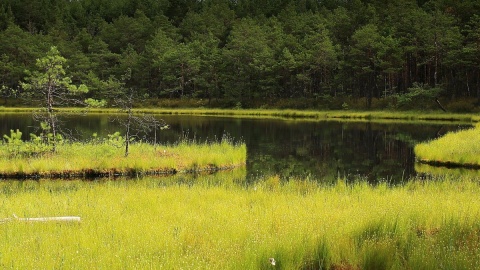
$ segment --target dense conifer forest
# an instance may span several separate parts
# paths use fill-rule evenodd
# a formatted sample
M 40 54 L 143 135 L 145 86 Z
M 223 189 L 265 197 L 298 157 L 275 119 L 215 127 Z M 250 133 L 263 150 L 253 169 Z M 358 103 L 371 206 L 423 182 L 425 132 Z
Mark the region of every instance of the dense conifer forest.
M 22 92 L 21 82 L 36 68 L 36 59 L 43 57 L 54 45 L 67 60 L 66 69 L 74 84 L 86 84 L 90 90 L 85 98 L 107 98 L 108 87 L 120 82 L 143 97 L 155 98 L 221 100 L 228 106 L 253 104 L 260 100 L 294 99 L 329 100 L 342 97 L 363 100 L 366 107 L 372 107 L 372 102 L 396 102 L 386 106 L 406 106 L 422 97 L 455 100 L 480 98 L 480 2 L 476 0 L 385 0 L 143 0 L 1 0 L 0 6 L 0 90 L 3 97 L 19 96 Z M 476 104 L 457 105 L 468 110 Z

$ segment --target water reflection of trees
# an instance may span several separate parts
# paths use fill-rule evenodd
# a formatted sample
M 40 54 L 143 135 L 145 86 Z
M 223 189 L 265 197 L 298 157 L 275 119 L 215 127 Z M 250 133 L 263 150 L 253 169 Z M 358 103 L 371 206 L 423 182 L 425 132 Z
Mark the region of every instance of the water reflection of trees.
M 247 144 L 247 177 L 251 179 L 259 176 L 277 174 L 283 178 L 311 176 L 325 182 L 335 182 L 338 176 L 350 179 L 365 178 L 371 181 L 384 180 L 398 182 L 415 174 L 413 147 L 417 142 L 436 138 L 439 128 L 443 132 L 459 129 L 453 125 L 397 124 L 384 124 L 364 122 L 311 122 L 276 120 L 240 119 L 217 117 L 173 116 L 160 116 L 171 128 L 160 133 L 160 141 L 164 143 L 176 143 L 181 137 L 203 142 L 207 140 L 220 140 L 225 133 L 237 141 L 242 140 Z M 85 116 L 69 116 L 66 122 L 70 128 L 85 138 L 89 138 L 95 132 L 102 136 L 120 130 L 104 115 L 89 115 Z M 18 128 L 23 131 L 28 125 L 30 115 L 26 114 L 23 118 L 13 118 L 1 116 L 0 132 L 8 133 L 10 128 Z
M 295 124 L 295 128 L 287 125 L 278 127 L 276 132 L 270 134 L 268 140 L 258 134 L 253 135 L 258 139 L 253 142 L 257 146 L 252 149 L 263 149 L 256 159 L 250 155 L 250 172 L 258 172 L 274 174 L 278 173 L 284 177 L 304 175 L 312 175 L 326 182 L 336 181 L 338 176 L 350 179 L 366 178 L 371 181 L 382 180 L 396 182 L 415 174 L 413 146 L 415 142 L 432 138 L 436 133 L 436 126 L 431 127 L 416 125 L 386 125 L 370 123 L 341 123 L 329 122 L 316 124 Z M 264 127 L 262 129 L 267 130 L 272 128 Z M 271 141 L 276 142 L 274 147 Z
M 430 176 L 439 178 L 440 177 L 450 176 L 457 177 L 467 177 L 473 179 L 480 179 L 480 170 L 476 169 L 472 169 L 460 167 L 456 167 L 434 166 L 427 164 L 415 163 L 415 171 L 419 174 L 423 176 Z

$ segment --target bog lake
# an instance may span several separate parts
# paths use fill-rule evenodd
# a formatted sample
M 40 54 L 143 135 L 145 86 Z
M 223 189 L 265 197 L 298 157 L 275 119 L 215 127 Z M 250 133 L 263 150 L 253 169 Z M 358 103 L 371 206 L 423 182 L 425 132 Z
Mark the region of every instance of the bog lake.
M 302 178 L 309 177 L 321 182 L 334 182 L 340 177 L 350 180 L 365 179 L 371 182 L 385 181 L 397 183 L 425 173 L 417 169 L 413 147 L 417 143 L 435 139 L 450 131 L 454 131 L 471 127 L 468 123 L 404 122 L 340 121 L 310 121 L 287 119 L 272 119 L 175 115 L 159 115 L 158 118 L 164 120 L 171 128 L 155 133 L 139 134 L 139 139 L 154 141 L 154 135 L 160 144 L 172 144 L 182 139 L 194 140 L 200 142 L 219 140 L 226 135 L 235 141 L 245 141 L 247 148 L 246 176 L 249 182 L 261 176 L 278 175 L 283 178 Z M 63 115 L 62 120 L 63 130 L 74 139 L 85 140 L 91 139 L 94 132 L 101 138 L 123 129 L 108 114 Z M 10 130 L 18 129 L 23 132 L 23 139 L 29 139 L 28 133 L 38 133 L 38 123 L 34 122 L 30 113 L 7 113 L 0 116 L 0 135 L 9 134 Z

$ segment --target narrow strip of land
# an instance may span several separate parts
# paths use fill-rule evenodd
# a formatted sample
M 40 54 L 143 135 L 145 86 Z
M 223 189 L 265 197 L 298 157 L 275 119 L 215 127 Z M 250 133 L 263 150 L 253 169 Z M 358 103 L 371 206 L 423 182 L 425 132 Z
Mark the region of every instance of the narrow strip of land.
M 129 155 L 125 158 L 123 149 L 104 143 L 97 144 L 93 143 L 67 143 L 58 145 L 56 153 L 49 152 L 37 153 L 16 150 L 13 146 L 5 144 L 0 146 L 0 178 L 74 178 L 78 177 L 85 178 L 121 176 L 130 176 L 160 174 L 165 175 L 181 172 L 209 172 L 228 169 L 243 166 L 246 162 L 246 144 L 235 144 L 228 142 L 220 142 L 207 144 L 183 143 L 168 146 L 162 145 L 158 146 L 142 143 L 131 144 Z
M 216 116 L 231 117 L 254 118 L 269 118 L 292 119 L 319 120 L 334 120 L 377 121 L 406 121 L 413 122 L 417 121 L 422 122 L 428 121 L 437 122 L 450 122 L 473 123 L 480 122 L 480 116 L 477 114 L 434 112 L 404 111 L 353 111 L 349 110 L 339 111 L 292 110 L 288 109 L 283 110 L 279 109 L 216 109 L 194 108 L 171 109 L 169 108 L 139 108 L 133 110 L 137 113 L 141 114 L 146 113 L 160 115 L 193 115 Z M 31 112 L 38 108 L 10 108 L 0 107 L 0 113 L 8 113 Z M 100 113 L 113 114 L 118 113 L 118 109 L 112 108 L 94 108 L 87 111 L 90 113 Z M 86 110 L 82 108 L 60 108 L 59 111 L 65 113 L 80 113 Z

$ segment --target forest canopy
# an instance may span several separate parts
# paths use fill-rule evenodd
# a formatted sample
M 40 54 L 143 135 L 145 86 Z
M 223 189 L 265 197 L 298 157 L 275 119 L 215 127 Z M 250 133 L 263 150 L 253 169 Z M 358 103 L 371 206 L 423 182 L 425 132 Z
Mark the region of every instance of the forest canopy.
M 86 84 L 90 90 L 85 98 L 105 98 L 108 82 L 120 80 L 127 71 L 131 75 L 125 84 L 142 96 L 154 98 L 180 98 L 187 97 L 241 101 L 282 98 L 324 98 L 342 96 L 371 99 L 403 96 L 405 100 L 417 90 L 432 91 L 450 99 L 465 97 L 480 98 L 480 2 L 475 0 L 435 0 L 429 1 L 393 0 L 191 0 L 1 0 L 0 8 L 0 90 L 3 97 L 17 95 L 22 92 L 21 83 L 35 67 L 36 60 L 44 56 L 55 45 L 67 61 L 66 68 L 74 84 Z

